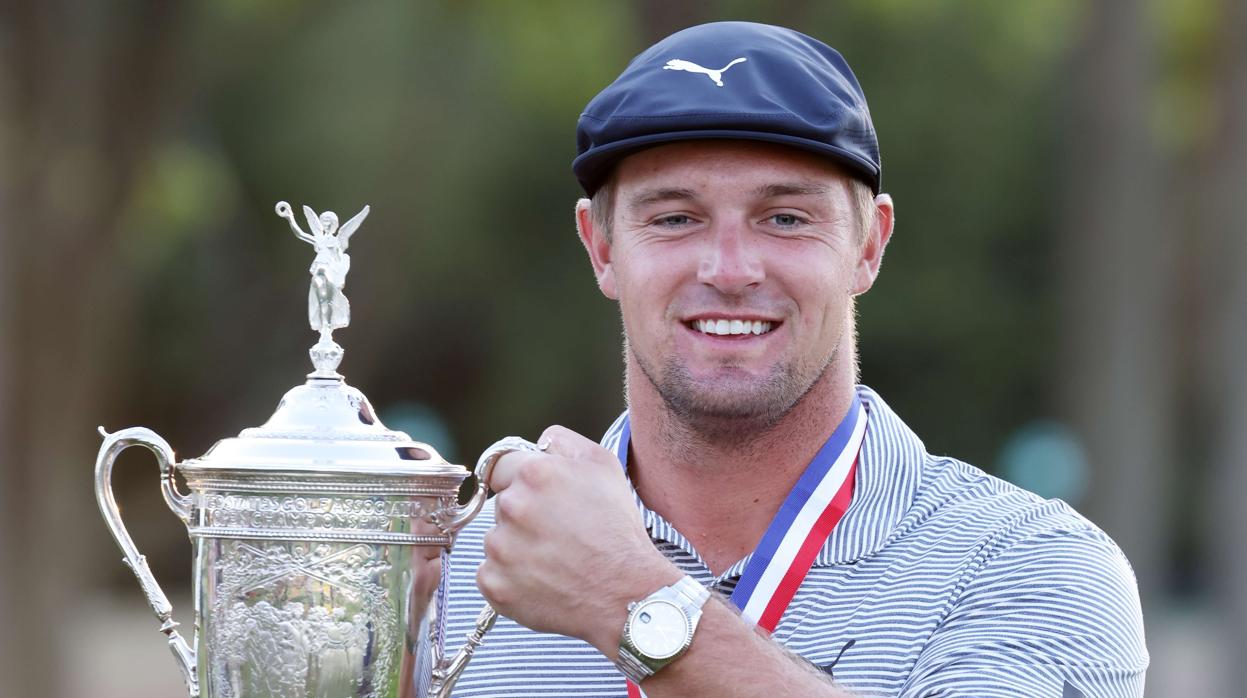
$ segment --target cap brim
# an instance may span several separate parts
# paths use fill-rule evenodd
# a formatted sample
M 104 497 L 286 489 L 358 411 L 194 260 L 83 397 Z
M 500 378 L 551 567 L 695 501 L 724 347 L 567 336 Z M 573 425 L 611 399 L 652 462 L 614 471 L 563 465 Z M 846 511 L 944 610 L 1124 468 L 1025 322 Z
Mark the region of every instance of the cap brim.
M 696 140 L 746 140 L 767 142 L 790 146 L 828 157 L 868 184 L 876 195 L 880 192 L 880 174 L 878 168 L 858 155 L 823 142 L 787 135 L 752 131 L 707 129 L 649 134 L 635 137 L 592 148 L 575 159 L 572 165 L 573 171 L 587 195 L 592 196 L 607 177 L 612 167 L 620 160 L 640 150 L 657 145 L 679 141 Z

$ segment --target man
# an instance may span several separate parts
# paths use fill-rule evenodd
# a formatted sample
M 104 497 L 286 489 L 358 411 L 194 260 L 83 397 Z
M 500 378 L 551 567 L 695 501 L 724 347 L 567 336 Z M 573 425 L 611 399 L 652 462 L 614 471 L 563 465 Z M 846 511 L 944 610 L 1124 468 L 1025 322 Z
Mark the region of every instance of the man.
M 1147 660 L 1134 575 L 1114 542 L 1063 503 L 1040 499 L 955 460 L 931 456 L 878 395 L 857 383 L 853 298 L 872 287 L 893 229 L 893 202 L 879 191 L 881 161 L 862 90 L 839 53 L 810 37 L 778 27 L 732 22 L 699 26 L 677 33 L 641 54 L 587 107 L 578 124 L 579 156 L 572 167 L 589 197 L 577 205 L 576 221 L 601 292 L 618 302 L 624 329 L 628 410 L 599 443 L 558 426 L 547 428 L 535 447 L 489 458 L 488 482 L 498 496 L 458 539 L 449 574 L 448 636 L 452 645 L 468 631 L 485 599 L 503 615 L 457 685 L 456 695 L 841 696 L 1139 696 Z

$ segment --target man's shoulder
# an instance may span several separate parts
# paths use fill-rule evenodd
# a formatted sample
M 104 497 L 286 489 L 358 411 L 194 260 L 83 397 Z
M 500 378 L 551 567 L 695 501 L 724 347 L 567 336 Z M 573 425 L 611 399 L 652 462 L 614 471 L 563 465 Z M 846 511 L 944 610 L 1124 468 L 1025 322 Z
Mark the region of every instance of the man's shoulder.
M 1109 606 L 1134 614 L 1138 612 L 1137 583 L 1127 558 L 1110 536 L 1064 501 L 1042 497 L 955 459 L 930 457 L 927 468 L 928 475 L 913 507 L 916 521 L 910 530 L 949 531 L 943 542 L 961 546 L 967 563 L 962 581 L 963 601 L 973 597 L 990 598 L 999 593 L 1013 594 L 1020 587 L 1041 579 L 1046 585 L 1081 589 L 1087 606 Z
M 1064 500 L 1045 498 L 968 463 L 949 457 L 926 455 L 922 484 L 914 500 L 932 508 L 933 512 L 948 516 L 974 513 L 982 520 L 1009 522 L 1012 526 L 1022 528 L 1067 527 L 1072 529 L 1097 528 Z
M 1124 687 L 1139 685 L 1148 663 L 1136 578 L 1128 560 L 1110 536 L 1063 501 L 1044 498 L 954 459 L 931 458 L 928 467 L 930 478 L 915 508 L 924 510 L 924 528 L 973 532 L 947 538 L 962 546 L 964 564 L 939 627 L 914 672 L 909 688 L 955 685 L 960 671 L 968 679 L 994 668 L 980 658 L 1014 651 L 1006 663 L 1018 686 L 1057 686 L 1074 676 L 1079 684 L 1100 689 L 1106 686 L 1132 696 Z
M 1065 502 L 1058 499 L 1047 499 L 990 474 L 975 466 L 955 458 L 931 454 L 922 441 L 886 403 L 880 395 L 863 384 L 856 390 L 869 411 L 876 434 L 866 442 L 877 471 L 871 475 L 888 487 L 908 490 L 904 514 L 897 528 L 910 533 L 917 529 L 952 527 L 959 531 L 1006 538 L 1039 534 L 1044 531 L 1063 531 L 1106 536 L 1093 524 Z
M 969 544 L 978 547 L 985 558 L 1020 545 L 1036 546 L 1042 542 L 1055 543 L 1098 551 L 1096 555 L 1124 559 L 1119 548 L 1107 534 L 1067 503 L 1059 499 L 1047 499 L 959 460 L 927 455 L 922 484 L 915 496 L 913 506 L 902 527 L 910 534 L 920 530 L 955 533 Z

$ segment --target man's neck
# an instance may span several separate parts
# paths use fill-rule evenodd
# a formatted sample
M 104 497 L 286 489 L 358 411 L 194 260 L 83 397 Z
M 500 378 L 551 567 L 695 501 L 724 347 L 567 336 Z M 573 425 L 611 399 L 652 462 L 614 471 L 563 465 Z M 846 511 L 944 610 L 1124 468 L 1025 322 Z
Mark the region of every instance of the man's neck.
M 816 385 L 773 427 L 740 434 L 731 440 L 709 439 L 678 420 L 642 373 L 629 365 L 629 400 L 631 431 L 629 467 L 632 480 L 646 506 L 675 526 L 692 544 L 715 576 L 752 552 L 792 487 L 847 413 L 855 392 L 851 372 L 830 367 Z

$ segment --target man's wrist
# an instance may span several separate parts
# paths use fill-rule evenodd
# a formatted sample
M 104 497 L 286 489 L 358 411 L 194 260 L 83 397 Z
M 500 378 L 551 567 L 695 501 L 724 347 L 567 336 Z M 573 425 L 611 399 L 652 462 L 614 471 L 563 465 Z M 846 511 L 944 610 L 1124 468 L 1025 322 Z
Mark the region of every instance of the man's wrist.
M 629 604 L 629 613 L 621 636 L 616 664 L 630 680 L 639 683 L 676 661 L 690 648 L 702 614 L 702 610 L 712 593 L 688 575 L 682 575 L 679 580 Z
M 603 602 L 603 611 L 591 629 L 592 637 L 583 637 L 608 659 L 613 662 L 617 661 L 621 634 L 628 617 L 628 605 L 651 594 L 659 589 L 672 585 L 686 575 L 674 565 L 656 553 L 656 558 L 630 567 L 628 574 L 620 578 L 618 584 L 612 586 Z

